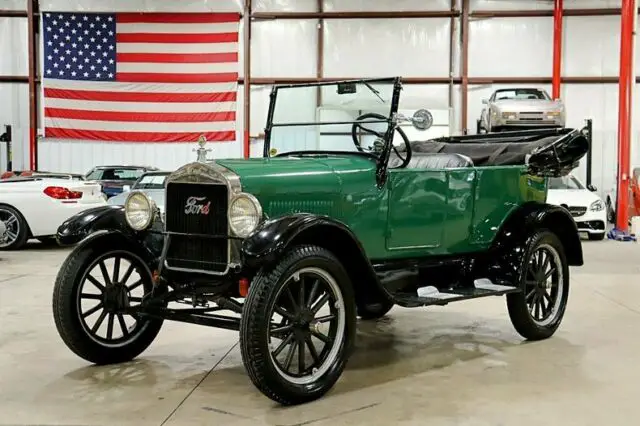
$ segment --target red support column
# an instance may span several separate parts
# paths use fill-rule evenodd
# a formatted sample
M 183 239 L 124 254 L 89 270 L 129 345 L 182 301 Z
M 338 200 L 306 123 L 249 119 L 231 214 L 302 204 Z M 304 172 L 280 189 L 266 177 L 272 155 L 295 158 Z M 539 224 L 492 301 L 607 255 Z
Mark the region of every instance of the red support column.
M 250 129 L 251 95 L 251 24 L 252 2 L 251 0 L 245 0 L 244 19 L 244 87 L 244 124 L 243 147 L 243 156 L 245 159 L 250 157 Z
M 37 56 L 36 35 L 38 22 L 36 16 L 38 3 L 33 0 L 28 0 L 27 7 L 28 31 L 28 61 L 29 73 L 28 77 L 29 95 L 29 166 L 30 170 L 37 170 L 37 148 L 38 112 L 38 93 L 36 81 L 37 77 Z
M 630 131 L 631 125 L 630 106 L 630 86 L 635 79 L 631 74 L 632 67 L 633 25 L 636 11 L 634 6 L 635 0 L 623 0 L 622 4 L 621 19 L 620 56 L 619 95 L 618 151 L 617 201 L 617 221 L 616 226 L 620 231 L 628 232 L 629 208 L 630 150 Z
M 563 0 L 555 0 L 554 5 L 554 26 L 553 49 L 553 59 L 552 82 L 552 99 L 560 99 L 561 74 L 562 54 L 562 43 L 563 21 Z

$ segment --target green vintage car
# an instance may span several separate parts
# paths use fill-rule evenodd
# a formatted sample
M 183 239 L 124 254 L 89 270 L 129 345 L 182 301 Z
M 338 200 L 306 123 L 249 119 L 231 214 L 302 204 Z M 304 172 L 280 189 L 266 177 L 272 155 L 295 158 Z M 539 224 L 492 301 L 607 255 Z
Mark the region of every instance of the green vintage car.
M 298 404 L 317 399 L 333 387 L 343 371 L 354 346 L 357 319 L 374 320 L 387 314 L 394 305 L 419 308 L 481 297 L 506 295 L 508 311 L 516 331 L 529 340 L 551 337 L 562 320 L 569 293 L 569 266 L 583 265 L 582 249 L 576 224 L 566 209 L 545 204 L 548 177 L 567 174 L 588 150 L 588 141 L 580 130 L 562 129 L 411 140 L 407 134 L 427 132 L 434 118 L 427 110 L 400 115 L 401 79 L 391 78 L 274 87 L 272 91 L 266 126 L 263 158 L 205 160 L 189 163 L 167 176 L 164 213 L 143 192 L 131 191 L 124 206 L 107 206 L 86 211 L 61 224 L 56 237 L 61 244 L 77 244 L 61 267 L 55 283 L 53 301 L 55 323 L 62 339 L 73 352 L 93 364 L 123 363 L 141 354 L 155 339 L 165 319 L 239 331 L 242 359 L 252 381 L 263 394 L 282 404 Z M 319 96 L 332 107 L 306 113 L 298 105 L 305 96 Z

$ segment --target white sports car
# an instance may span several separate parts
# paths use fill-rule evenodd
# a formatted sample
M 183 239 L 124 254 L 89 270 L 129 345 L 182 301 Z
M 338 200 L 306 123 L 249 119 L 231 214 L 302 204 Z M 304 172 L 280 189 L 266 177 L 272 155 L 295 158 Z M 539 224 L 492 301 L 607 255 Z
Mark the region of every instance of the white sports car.
M 587 233 L 590 240 L 601 240 L 605 238 L 607 216 L 604 201 L 595 193 L 596 188 L 592 186 L 586 187 L 574 175 L 569 175 L 559 178 L 551 178 L 549 181 L 549 188 L 547 198 L 547 203 L 562 206 L 569 210 L 577 224 L 579 231 Z
M 58 227 L 67 219 L 77 213 L 93 207 L 106 205 L 106 201 L 99 184 L 94 182 L 59 178 L 50 178 L 29 177 L 9 179 L 0 181 L 0 250 L 17 249 L 23 247 L 29 238 L 35 238 L 43 242 L 48 242 L 52 241 Z

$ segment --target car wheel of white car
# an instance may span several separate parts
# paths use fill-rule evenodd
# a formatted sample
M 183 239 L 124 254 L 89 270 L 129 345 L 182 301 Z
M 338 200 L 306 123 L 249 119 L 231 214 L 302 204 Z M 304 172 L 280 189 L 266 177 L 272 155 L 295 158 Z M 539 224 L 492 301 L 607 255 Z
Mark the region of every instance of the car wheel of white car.
M 2 226 L 0 226 L 0 250 L 13 250 L 22 248 L 27 242 L 29 233 L 28 226 L 21 214 L 15 208 L 5 205 L 0 205 L 0 222 L 2 222 Z

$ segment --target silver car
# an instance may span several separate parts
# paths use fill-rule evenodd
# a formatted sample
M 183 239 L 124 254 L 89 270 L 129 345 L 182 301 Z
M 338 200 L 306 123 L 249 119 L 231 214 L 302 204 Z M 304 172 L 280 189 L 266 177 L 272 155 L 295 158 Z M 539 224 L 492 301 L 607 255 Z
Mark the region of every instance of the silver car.
M 485 99 L 481 102 L 486 105 L 483 109 L 478 124 L 478 133 L 485 132 L 497 132 L 507 130 L 520 130 L 540 128 L 565 128 L 566 115 L 564 103 L 560 100 L 552 100 L 545 90 L 534 88 L 510 88 L 496 90 L 489 99 Z
M 151 198 L 157 205 L 162 214 L 164 210 L 165 181 L 170 172 L 164 171 L 154 171 L 152 172 L 147 172 L 138 178 L 130 188 L 126 184 L 123 189 L 123 192 L 108 199 L 108 204 L 113 205 L 124 205 L 128 195 L 131 190 L 135 190 L 143 192 Z

